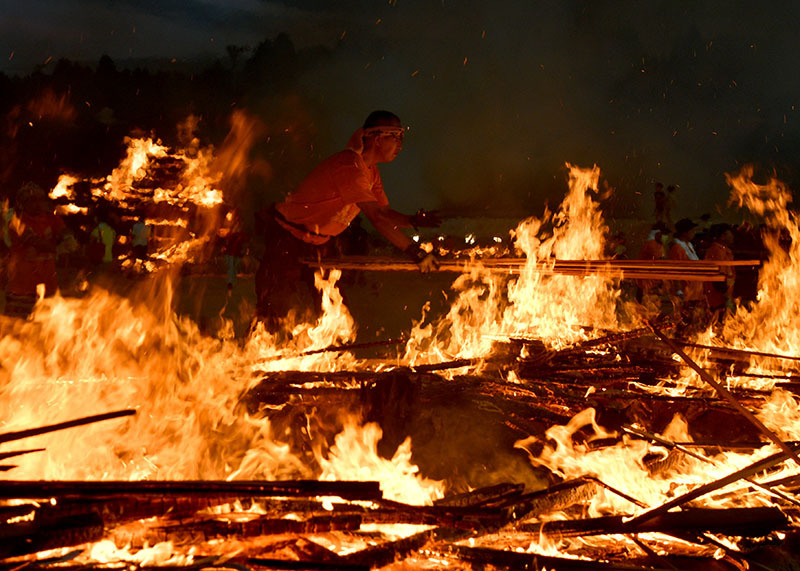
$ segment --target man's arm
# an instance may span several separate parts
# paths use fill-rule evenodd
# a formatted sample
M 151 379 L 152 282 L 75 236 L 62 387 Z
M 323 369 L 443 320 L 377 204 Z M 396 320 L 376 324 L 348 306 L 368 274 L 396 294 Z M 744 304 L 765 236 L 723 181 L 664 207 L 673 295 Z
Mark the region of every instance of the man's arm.
M 411 239 L 400 229 L 411 227 L 409 217 L 394 210 L 387 206 L 379 206 L 377 202 L 361 202 L 358 206 L 378 232 L 394 245 L 404 251 L 413 243 Z
M 376 229 L 390 242 L 412 258 L 422 273 L 434 271 L 438 268 L 438 261 L 434 253 L 428 253 L 423 250 L 402 232 L 401 228 L 412 227 L 409 217 L 391 209 L 387 206 L 380 206 L 375 202 L 365 202 L 358 205 Z

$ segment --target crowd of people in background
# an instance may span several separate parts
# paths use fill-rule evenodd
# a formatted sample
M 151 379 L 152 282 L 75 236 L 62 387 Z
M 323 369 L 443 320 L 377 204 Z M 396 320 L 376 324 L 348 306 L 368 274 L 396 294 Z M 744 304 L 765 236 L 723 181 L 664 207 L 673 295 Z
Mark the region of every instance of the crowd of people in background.
M 640 260 L 687 260 L 724 261 L 745 260 L 763 261 L 768 257 L 763 238 L 766 227 L 755 227 L 746 222 L 736 225 L 725 222 L 712 223 L 712 216 L 708 213 L 701 214 L 697 219 L 683 218 L 673 222 L 676 186 L 669 185 L 665 191 L 662 182 L 655 182 L 653 193 L 653 223 L 637 254 L 627 251 L 625 236 L 620 233 L 613 235 L 609 241 L 609 258 L 634 258 Z M 734 310 L 737 303 L 750 304 L 756 300 L 758 281 L 758 266 L 722 266 L 720 270 L 724 277 L 722 281 L 707 281 L 644 279 L 636 280 L 632 295 L 641 303 L 658 308 L 662 314 L 679 314 L 699 326 L 720 322 L 727 313 Z

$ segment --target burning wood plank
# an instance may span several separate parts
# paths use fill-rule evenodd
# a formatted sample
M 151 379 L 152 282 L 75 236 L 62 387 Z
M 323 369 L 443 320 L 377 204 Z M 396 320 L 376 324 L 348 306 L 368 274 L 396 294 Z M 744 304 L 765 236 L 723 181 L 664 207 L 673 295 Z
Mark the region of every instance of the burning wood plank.
M 542 534 L 556 538 L 595 535 L 658 532 L 670 534 L 678 532 L 707 532 L 736 536 L 761 537 L 774 531 L 788 529 L 790 522 L 786 515 L 777 507 L 762 507 L 758 508 L 725 508 L 721 509 L 697 508 L 676 512 L 663 513 L 632 528 L 625 523 L 626 516 L 620 515 L 584 519 L 547 521 L 536 523 L 523 523 L 515 526 L 515 530 Z
M 84 417 L 73 420 L 45 426 L 37 428 L 0 434 L 0 443 L 4 443 L 29 437 L 89 424 L 111 419 L 119 418 L 136 414 L 136 410 L 127 409 L 118 411 Z
M 295 497 L 335 496 L 350 500 L 374 500 L 382 498 L 378 482 L 297 480 L 273 481 L 214 481 L 187 480 L 183 481 L 0 481 L 0 498 L 10 499 L 14 498 L 39 499 L 80 497 L 84 499 L 91 498 L 110 498 L 124 496 L 201 496 L 205 495 L 237 497 L 268 497 L 272 496 Z

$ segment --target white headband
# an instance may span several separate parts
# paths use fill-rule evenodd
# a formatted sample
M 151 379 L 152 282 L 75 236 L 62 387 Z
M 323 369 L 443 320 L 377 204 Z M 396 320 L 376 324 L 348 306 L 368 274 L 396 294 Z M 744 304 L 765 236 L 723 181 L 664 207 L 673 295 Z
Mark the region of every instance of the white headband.
M 405 130 L 402 126 L 375 126 L 371 127 L 365 128 L 363 130 L 364 135 L 375 134 L 404 134 Z

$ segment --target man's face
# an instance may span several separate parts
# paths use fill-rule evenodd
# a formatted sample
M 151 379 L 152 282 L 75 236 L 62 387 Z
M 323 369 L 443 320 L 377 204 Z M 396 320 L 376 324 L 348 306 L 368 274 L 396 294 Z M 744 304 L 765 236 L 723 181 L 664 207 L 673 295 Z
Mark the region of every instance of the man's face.
M 373 127 L 368 130 L 371 141 L 371 146 L 374 150 L 377 162 L 391 162 L 402 149 L 404 130 L 401 124 L 398 122 L 381 126 Z
M 391 162 L 399 153 L 402 150 L 403 132 L 393 133 L 382 133 L 377 136 L 376 142 L 376 146 L 382 159 L 380 162 Z

